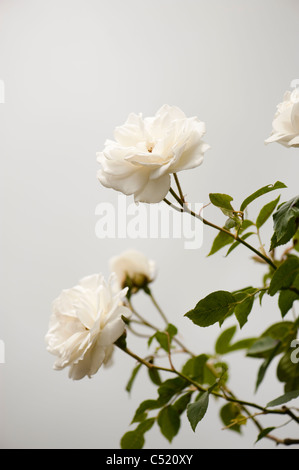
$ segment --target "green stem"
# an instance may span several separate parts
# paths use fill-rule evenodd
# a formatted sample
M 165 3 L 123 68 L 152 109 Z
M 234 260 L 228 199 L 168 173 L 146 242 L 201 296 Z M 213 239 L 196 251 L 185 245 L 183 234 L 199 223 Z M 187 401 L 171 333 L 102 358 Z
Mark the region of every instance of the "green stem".
M 241 406 L 241 408 L 252 421 L 261 433 L 264 429 L 256 418 L 252 416 L 250 412 L 247 408 L 247 406 L 256 408 L 264 414 L 288 414 L 292 413 L 292 419 L 298 422 L 298 418 L 289 410 L 286 408 L 283 412 L 274 410 L 271 412 L 260 406 L 246 401 L 239 400 L 227 386 L 223 385 L 222 387 L 224 395 L 219 394 L 215 392 L 212 392 L 213 395 L 230 402 L 237 403 Z M 125 352 L 136 360 L 140 362 L 148 368 L 154 368 L 158 370 L 162 370 L 167 372 L 174 373 L 190 383 L 200 391 L 208 391 L 199 384 L 175 369 L 172 364 L 172 369 L 157 366 L 141 358 L 126 348 Z M 158 328 L 143 318 L 134 308 L 131 301 L 129 300 L 129 305 L 132 311 L 141 321 L 144 325 L 158 332 Z M 281 440 L 272 435 L 268 435 L 266 438 L 280 444 L 288 445 L 297 444 L 298 442 L 292 439 Z M 182 349 L 186 353 L 193 357 L 196 355 L 190 351 L 181 341 L 174 337 L 173 339 Z M 207 363 L 205 364 L 217 380 L 220 376 L 212 364 Z M 154 305 L 159 307 L 159 312 L 161 309 L 155 300 Z M 163 311 L 163 318 L 169 323 Z M 230 395 L 229 398 L 226 394 Z
M 225 400 L 229 402 L 237 403 L 239 405 L 251 407 L 263 412 L 263 414 L 288 415 L 298 423 L 299 423 L 299 419 L 286 407 L 276 410 L 270 410 L 254 403 L 237 399 L 233 397 L 226 396 L 214 391 L 210 391 L 205 388 L 189 377 L 181 373 L 174 368 L 168 368 L 160 366 L 155 365 L 140 357 L 127 348 L 123 348 L 118 346 L 121 350 L 133 358 L 138 362 L 146 366 L 147 368 L 172 373 L 177 375 L 196 388 L 199 392 L 208 392 L 214 396 Z
M 185 199 L 183 193 L 178 177 L 176 173 L 173 173 L 174 177 L 179 193 L 180 197 L 183 202 L 185 202 Z
M 150 298 L 153 304 L 162 318 L 166 325 L 170 324 L 166 316 L 161 308 L 157 302 L 151 291 L 147 285 L 147 288 L 144 290 L 145 292 Z
M 170 188 L 170 192 L 174 198 L 175 198 L 182 208 L 184 212 L 188 213 L 192 216 L 199 219 L 204 224 L 228 235 L 246 247 L 257 255 L 261 258 L 275 270 L 277 269 L 277 267 L 270 258 L 266 256 L 258 250 L 237 235 L 236 236 L 228 230 L 224 228 L 210 222 L 205 219 L 199 214 L 195 213 L 187 207 L 186 203 L 178 196 L 172 188 Z

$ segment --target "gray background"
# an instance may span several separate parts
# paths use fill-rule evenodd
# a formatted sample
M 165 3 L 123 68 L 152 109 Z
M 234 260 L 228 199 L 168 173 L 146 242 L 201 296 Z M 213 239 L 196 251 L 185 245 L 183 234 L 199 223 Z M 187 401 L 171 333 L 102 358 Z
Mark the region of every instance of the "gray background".
M 198 251 L 184 250 L 182 240 L 98 240 L 95 235 L 95 208 L 100 201 L 116 203 L 117 194 L 100 186 L 96 178 L 97 165 L 95 155 L 131 111 L 152 115 L 164 103 L 178 105 L 189 116 L 196 115 L 207 124 L 206 140 L 211 146 L 203 166 L 180 175 L 189 200 L 207 203 L 209 191 L 233 194 L 238 204 L 250 193 L 262 186 L 280 180 L 289 186 L 284 192 L 285 200 L 296 194 L 298 183 L 298 151 L 277 145 L 265 146 L 264 139 L 269 135 L 275 108 L 293 79 L 298 78 L 298 21 L 299 5 L 296 0 L 149 0 L 0 0 L 0 76 L 6 83 L 6 103 L 0 105 L 1 203 L 1 302 L 0 335 L 6 345 L 6 364 L 0 364 L 1 415 L 0 444 L 2 448 L 77 448 L 117 448 L 122 434 L 127 430 L 135 409 L 142 400 L 156 396 L 143 371 L 130 397 L 123 391 L 134 361 L 117 351 L 114 367 L 101 371 L 92 379 L 73 382 L 67 378 L 67 371 L 52 371 L 53 358 L 45 349 L 44 336 L 47 330 L 52 301 L 62 289 L 75 285 L 81 277 L 100 271 L 108 275 L 108 258 L 130 247 L 138 248 L 157 261 L 160 273 L 152 289 L 174 324 L 179 326 L 184 340 L 198 352 L 213 352 L 214 339 L 219 335 L 218 325 L 201 331 L 182 315 L 201 298 L 216 289 L 234 290 L 249 285 L 260 285 L 264 267 L 250 263 L 250 253 L 243 247 L 226 259 L 220 254 L 206 258 L 215 234 L 210 228 L 204 229 L 204 246 Z M 243 437 L 224 431 L 218 417 L 220 402 L 212 405 L 195 434 L 184 419 L 181 433 L 173 441 L 172 448 L 253 448 L 257 433 L 253 425 L 248 425 Z M 265 404 L 283 392 L 275 378 L 275 362 L 256 397 L 253 392 L 259 362 L 244 359 L 241 352 L 227 358 L 232 367 L 230 385 L 240 397 Z M 275 301 L 267 298 L 263 310 L 256 306 L 249 322 L 239 334 L 239 338 L 260 334 L 270 322 L 279 321 L 280 317 Z M 147 435 L 146 448 L 165 448 L 169 445 L 156 428 Z M 135 301 L 141 311 L 159 321 L 147 300 L 139 294 Z M 290 426 L 277 431 L 278 436 L 296 437 L 296 430 Z M 131 337 L 130 348 L 144 353 L 143 344 Z M 221 222 L 221 218 L 209 207 L 205 217 Z M 271 224 L 262 232 L 266 243 L 271 233 Z M 256 448 L 273 447 L 271 442 L 264 440 Z M 266 427 L 274 422 L 270 417 L 263 420 Z M 260 205 L 252 205 L 252 215 Z

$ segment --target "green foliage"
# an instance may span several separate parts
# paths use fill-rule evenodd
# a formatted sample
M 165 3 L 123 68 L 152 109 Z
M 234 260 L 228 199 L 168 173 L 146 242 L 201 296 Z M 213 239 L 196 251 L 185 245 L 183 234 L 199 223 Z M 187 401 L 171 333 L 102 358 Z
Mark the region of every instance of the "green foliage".
M 177 399 L 173 405 L 173 407 L 177 412 L 180 415 L 185 411 L 191 399 L 192 395 L 193 392 L 188 392 Z
M 257 294 L 262 290 L 249 287 L 242 290 L 232 293 L 225 291 L 217 291 L 209 295 L 202 300 L 198 302 L 194 309 L 185 314 L 192 322 L 201 327 L 207 327 L 219 322 L 222 324 L 225 319 L 234 313 L 239 323 L 241 328 L 244 326 L 252 309 L 256 294 Z
M 171 443 L 173 439 L 177 434 L 180 428 L 180 415 L 174 406 L 168 405 L 161 410 L 158 416 L 157 421 L 160 428 L 161 432 L 166 438 Z
M 151 418 L 149 419 L 144 421 L 139 424 L 135 430 L 127 432 L 122 438 L 121 441 L 121 448 L 124 449 L 142 449 L 142 448 L 144 444 L 144 434 L 151 429 L 154 424 L 155 420 L 155 418 Z
M 299 273 L 299 257 L 290 257 L 276 270 L 271 281 L 270 286 L 268 292 L 271 296 L 275 295 L 279 290 L 284 289 L 291 287 L 295 279 Z
M 297 337 L 299 321 L 282 321 L 272 324 L 261 334 L 254 338 L 247 338 L 236 341 L 237 331 L 245 326 L 253 309 L 255 301 L 258 297 L 261 305 L 265 295 L 269 294 L 269 300 L 277 294 L 278 306 L 283 320 L 299 299 L 299 257 L 293 253 L 299 252 L 299 196 L 286 203 L 279 205 L 280 196 L 263 206 L 259 211 L 255 223 L 246 218 L 244 212 L 250 204 L 260 197 L 275 190 L 285 188 L 285 184 L 279 182 L 263 187 L 245 199 L 238 212 L 232 206 L 233 198 L 227 194 L 214 193 L 210 194 L 210 202 L 227 217 L 224 227 L 228 233 L 220 231 L 214 240 L 208 257 L 227 247 L 226 257 L 231 253 L 244 241 L 254 235 L 260 236 L 259 230 L 273 215 L 274 225 L 274 232 L 271 243 L 271 250 L 292 240 L 294 245 L 287 248 L 279 260 L 275 249 L 270 255 L 268 271 L 264 276 L 264 286 L 258 288 L 250 286 L 230 292 L 219 290 L 208 295 L 197 303 L 194 308 L 185 314 L 195 325 L 204 328 L 217 324 L 222 328 L 223 322 L 234 315 L 238 325 L 231 326 L 220 333 L 216 341 L 214 355 L 207 354 L 191 355 L 176 376 L 165 380 L 156 368 L 148 367 L 148 374 L 151 381 L 157 388 L 158 398 L 143 401 L 136 410 L 132 422 L 138 424 L 135 429 L 126 433 L 121 440 L 121 448 L 132 449 L 143 448 L 145 433 L 157 422 L 161 433 L 170 443 L 178 433 L 181 425 L 181 416 L 185 413 L 194 432 L 207 413 L 211 394 L 230 399 L 220 408 L 220 418 L 225 428 L 240 434 L 243 426 L 250 418 L 242 405 L 232 401 L 233 394 L 228 390 L 228 366 L 218 358 L 237 351 L 244 351 L 247 357 L 261 361 L 257 373 L 255 391 L 260 387 L 276 357 L 278 362 L 276 372 L 278 380 L 284 384 L 285 394 L 268 403 L 267 408 L 279 406 L 299 397 L 299 365 L 291 362 L 290 343 Z M 157 363 L 162 348 L 169 356 L 177 347 L 173 340 L 178 333 L 177 327 L 169 323 L 164 331 L 155 331 L 148 341 L 149 347 L 155 342 L 156 351 L 146 359 L 149 364 Z M 130 392 L 141 366 L 139 363 L 133 370 L 125 390 Z M 276 428 L 268 427 L 260 431 L 256 442 L 266 437 Z M 260 262 L 265 264 L 267 258 L 263 247 L 261 251 L 262 258 Z M 125 335 L 119 341 L 119 347 L 126 348 Z M 176 371 L 170 359 L 172 373 Z M 253 226 L 257 231 L 249 230 Z
M 188 360 L 185 364 L 182 369 L 182 374 L 195 380 L 199 383 L 201 384 L 205 383 L 206 375 L 206 364 L 209 358 L 209 356 L 208 356 L 204 354 L 197 356 Z
M 263 362 L 258 372 L 255 391 L 256 390 L 257 391 L 262 382 L 264 378 L 268 368 L 276 355 L 277 354 L 280 347 L 280 342 L 278 342 L 276 346 L 271 350 L 270 351 L 268 356 Z
M 169 347 L 171 344 L 173 338 L 177 333 L 177 329 L 174 325 L 170 324 L 168 324 L 167 328 L 163 331 L 159 331 L 154 334 L 148 341 L 148 345 L 150 346 L 154 338 L 155 339 L 156 339 L 160 346 L 168 353 L 169 351 Z
M 284 245 L 292 239 L 296 233 L 298 229 L 299 223 L 299 195 L 291 200 L 283 204 L 278 207 L 278 211 L 274 214 L 273 218 L 274 222 L 274 233 L 272 237 L 270 250 L 272 250 L 280 245 Z
M 236 432 L 240 434 L 241 434 L 241 425 L 240 423 L 232 424 L 234 421 L 239 419 L 242 420 L 242 416 L 240 407 L 239 405 L 235 403 L 229 402 L 222 407 L 220 411 L 220 416 L 221 420 L 225 427 L 228 427 L 229 430 Z
M 241 340 L 233 344 L 231 342 L 237 330 L 237 326 L 232 326 L 220 334 L 216 342 L 215 347 L 215 352 L 220 355 L 224 355 L 232 352 L 250 348 L 251 345 L 255 342 L 255 338 L 250 338 Z
M 284 404 L 290 401 L 299 397 L 299 390 L 296 390 L 289 392 L 273 400 L 266 405 L 267 408 L 279 406 Z
M 224 247 L 233 243 L 234 242 L 234 238 L 228 234 L 224 232 L 220 231 L 218 235 L 216 237 L 214 241 L 210 252 L 208 255 L 209 256 L 213 255 L 214 254 Z
M 209 295 L 199 302 L 194 309 L 185 314 L 193 323 L 201 327 L 207 327 L 224 320 L 226 316 L 230 313 L 233 308 L 235 304 L 235 300 L 234 296 L 230 293 L 225 291 L 218 291 Z
M 275 190 L 280 189 L 286 188 L 286 186 L 282 183 L 278 181 L 273 185 L 268 185 L 258 190 L 244 200 L 242 204 L 241 203 L 240 211 L 244 211 L 248 206 L 250 204 L 255 200 L 260 197 L 266 194 Z
M 259 229 L 264 225 L 271 216 L 276 208 L 280 200 L 281 195 L 278 198 L 273 201 L 270 202 L 263 207 L 260 212 L 257 218 L 256 223 L 256 227 Z
M 299 294 L 293 291 L 289 290 L 285 290 L 280 292 L 279 301 L 278 303 L 281 313 L 283 319 L 287 313 L 291 310 L 296 300 L 299 300 Z M 293 284 L 296 289 L 299 290 L 299 276 L 297 276 L 296 279 Z
M 252 310 L 255 298 L 255 294 L 260 292 L 261 290 L 250 287 L 234 293 L 236 303 L 234 311 L 236 317 L 238 321 L 241 328 L 247 323 L 248 317 Z
M 299 231 L 298 229 L 294 237 L 293 238 L 293 246 L 295 250 L 295 251 L 299 252 Z
M 142 402 L 137 409 L 133 418 L 132 423 L 140 422 L 146 419 L 148 411 L 160 408 L 163 405 L 158 401 L 160 400 L 149 399 Z
M 162 404 L 167 404 L 170 399 L 175 395 L 179 393 L 188 385 L 187 381 L 179 377 L 174 378 L 166 380 L 158 389 L 159 398 L 159 402 Z
M 198 399 L 198 400 L 193 403 L 188 405 L 187 410 L 187 416 L 189 420 L 191 426 L 194 432 L 195 432 L 198 423 L 202 420 L 206 413 L 208 408 L 209 402 L 209 392 L 204 392 Z
M 264 429 L 259 433 L 259 434 L 255 443 L 259 442 L 260 440 L 264 438 L 268 435 L 274 430 L 277 428 L 273 427 L 269 427 Z
M 252 344 L 247 353 L 248 358 L 249 357 L 254 357 L 261 358 L 268 357 L 268 354 L 272 352 L 280 342 L 280 341 L 275 339 L 271 337 L 266 336 L 258 339 Z
M 149 377 L 153 384 L 158 385 L 158 386 L 161 385 L 162 381 L 158 370 L 155 368 L 150 368 L 149 367 L 148 372 Z M 148 361 L 150 362 L 148 363 L 153 363 L 154 365 L 154 360 L 152 359 Z
M 137 375 L 141 367 L 141 366 L 140 362 L 133 370 L 130 378 L 128 382 L 126 387 L 126 391 L 130 393 L 134 382 Z
M 294 391 L 299 389 L 299 363 L 293 363 L 291 360 L 291 354 L 288 350 L 282 357 L 277 367 L 277 377 L 280 382 L 284 383 L 284 388 L 286 393 L 289 392 Z
M 231 203 L 234 199 L 230 196 L 225 194 L 215 193 L 211 193 L 209 196 L 211 202 L 214 206 L 218 207 L 223 210 L 229 212 L 234 211 L 233 207 L 232 207 Z
M 227 252 L 226 256 L 227 256 L 239 246 L 241 245 L 241 242 L 237 240 L 231 246 Z M 245 240 L 253 235 L 255 235 L 255 232 L 249 232 L 240 237 L 241 240 L 245 241 Z
M 210 193 L 209 195 L 211 203 L 215 206 L 219 208 L 229 219 L 226 224 L 226 227 L 232 228 L 236 226 L 240 227 L 242 223 L 242 218 L 238 212 L 239 211 L 235 211 L 231 203 L 234 199 L 230 196 L 225 194 L 215 193 Z

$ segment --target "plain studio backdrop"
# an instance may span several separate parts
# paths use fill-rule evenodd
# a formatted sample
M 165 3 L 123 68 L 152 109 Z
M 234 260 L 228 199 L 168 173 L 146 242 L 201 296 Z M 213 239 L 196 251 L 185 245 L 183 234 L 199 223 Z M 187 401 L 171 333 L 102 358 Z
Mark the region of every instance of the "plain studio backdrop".
M 121 436 L 127 431 L 135 410 L 141 401 L 156 396 L 155 388 L 148 380 L 146 371 L 142 371 L 130 395 L 124 390 L 135 361 L 119 351 L 115 352 L 113 368 L 99 370 L 95 378 L 74 382 L 68 379 L 67 371 L 52 371 L 54 359 L 46 350 L 44 337 L 48 327 L 52 301 L 65 288 L 72 287 L 84 276 L 100 271 L 108 277 L 108 259 L 128 248 L 139 249 L 157 262 L 159 272 L 152 289 L 171 322 L 177 325 L 185 342 L 198 353 L 211 352 L 220 330 L 218 325 L 205 329 L 196 328 L 184 315 L 200 299 L 216 289 L 235 290 L 249 285 L 260 286 L 265 267 L 252 262 L 250 253 L 242 246 L 226 259 L 222 253 L 206 258 L 216 232 L 205 227 L 203 247 L 188 251 L 180 239 L 99 239 L 94 232 L 97 221 L 96 208 L 101 201 L 117 205 L 117 193 L 101 186 L 97 179 L 96 152 L 102 150 L 105 140 L 112 137 L 115 126 L 122 124 L 130 112 L 152 115 L 165 103 L 179 106 L 189 116 L 196 115 L 208 125 L 205 140 L 211 147 L 202 166 L 179 175 L 188 200 L 207 204 L 210 191 L 231 194 L 238 204 L 256 189 L 279 180 L 289 187 L 282 193 L 285 201 L 298 191 L 299 152 L 276 144 L 266 146 L 263 141 L 269 136 L 276 107 L 293 80 L 298 78 L 299 5 L 297 0 L 86 0 L 0 0 L 0 78 L 5 84 L 5 104 L 0 104 L 1 199 L 1 301 L 0 338 L 5 344 L 5 364 L 0 364 L 1 421 L 0 442 L 2 448 L 118 448 Z M 271 441 L 263 440 L 254 447 L 258 430 L 249 422 L 242 436 L 224 430 L 219 418 L 220 403 L 214 401 L 194 434 L 184 417 L 181 431 L 173 441 L 171 448 L 273 448 Z M 244 358 L 244 353 L 234 353 L 225 358 L 231 366 L 229 385 L 239 397 L 264 404 L 282 394 L 283 388 L 275 377 L 275 361 L 257 395 L 253 390 L 260 361 Z M 276 300 L 265 298 L 264 309 L 256 307 L 238 338 L 260 335 L 269 324 L 281 320 Z M 146 448 L 170 448 L 156 426 L 146 436 Z M 134 301 L 145 316 L 158 323 L 160 319 L 141 293 Z M 129 336 L 130 349 L 145 355 L 144 342 Z M 296 437 L 296 428 L 291 425 L 277 430 L 277 436 Z M 249 209 L 253 217 L 262 204 L 274 198 L 270 194 Z M 212 208 L 206 208 L 205 218 L 224 222 Z M 267 247 L 272 228 L 270 222 L 262 232 Z M 277 421 L 267 417 L 261 420 L 268 427 Z

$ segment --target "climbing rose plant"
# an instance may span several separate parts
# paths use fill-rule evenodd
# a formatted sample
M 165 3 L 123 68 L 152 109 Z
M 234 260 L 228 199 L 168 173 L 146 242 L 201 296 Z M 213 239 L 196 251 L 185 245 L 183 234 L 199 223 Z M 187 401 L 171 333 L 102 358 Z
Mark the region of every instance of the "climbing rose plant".
M 209 257 L 225 250 L 227 256 L 239 247 L 249 250 L 254 261 L 263 264 L 265 271 L 262 285 L 251 285 L 234 291 L 218 290 L 200 299 L 190 310 L 181 313 L 197 328 L 207 328 L 217 323 L 220 328 L 213 352 L 193 351 L 181 340 L 182 334 L 161 308 L 152 291 L 152 283 L 157 280 L 156 262 L 135 250 L 129 250 L 113 257 L 109 262 L 111 275 L 107 282 L 101 273 L 83 278 L 77 286 L 63 291 L 55 301 L 46 339 L 49 351 L 56 356 L 55 369 L 69 368 L 69 377 L 77 380 L 96 374 L 101 366 L 110 363 L 116 346 L 136 362 L 127 383 L 125 391 L 130 392 L 141 368 L 147 368 L 149 379 L 157 389 L 156 395 L 148 397 L 138 406 L 131 422 L 132 428 L 119 440 L 123 449 L 138 449 L 144 446 L 146 434 L 156 423 L 164 437 L 170 442 L 179 432 L 183 413 L 187 415 L 191 428 L 195 433 L 214 398 L 221 402 L 220 419 L 228 432 L 245 433 L 247 422 L 252 421 L 257 430 L 257 441 L 266 438 L 281 445 L 299 444 L 299 439 L 290 437 L 280 438 L 275 435 L 276 428 L 281 426 L 280 417 L 299 424 L 298 410 L 289 403 L 299 397 L 299 361 L 294 351 L 299 325 L 296 309 L 299 297 L 299 195 L 287 202 L 283 197 L 284 183 L 278 181 L 256 190 L 237 207 L 231 194 L 209 193 L 210 204 L 216 207 L 223 216 L 223 224 L 219 226 L 190 209 L 178 176 L 179 171 L 194 169 L 201 165 L 209 145 L 203 141 L 206 125 L 196 117 L 189 118 L 177 107 L 165 105 L 152 117 L 130 114 L 124 125 L 116 128 L 113 140 L 106 141 L 103 151 L 98 153 L 98 160 L 101 166 L 97 177 L 104 186 L 134 197 L 136 202 L 149 204 L 163 201 L 174 210 L 198 219 L 215 231 L 215 238 L 211 242 Z M 270 396 L 268 404 L 252 403 L 229 388 L 229 364 L 225 361 L 226 355 L 240 350 L 258 364 L 255 390 L 261 386 L 273 360 L 278 359 L 276 370 L 277 380 L 284 386 L 284 393 L 278 397 Z M 287 147 L 297 147 L 299 143 L 299 108 L 298 89 L 285 94 L 284 101 L 279 105 L 273 121 L 273 132 L 266 142 L 277 142 Z M 264 296 L 272 297 L 281 316 L 281 321 L 274 323 L 254 337 L 238 340 L 236 333 L 248 323 L 254 304 L 259 302 L 262 308 Z M 146 295 L 161 317 L 162 327 L 153 326 L 149 312 L 137 312 L 133 296 L 140 292 Z M 130 349 L 130 335 L 143 336 L 147 350 L 146 358 Z M 264 244 L 261 235 L 261 228 L 272 220 L 273 229 L 271 240 Z M 278 420 L 271 428 L 263 426 L 263 416 L 272 415 Z M 173 356 L 176 352 L 184 356 L 183 365 L 179 368 L 174 365 Z M 254 217 L 251 213 L 251 203 L 260 200 L 260 209 Z M 268 203 L 263 202 L 263 196 L 273 192 L 274 198 Z M 227 318 L 235 318 L 235 325 L 226 328 Z

